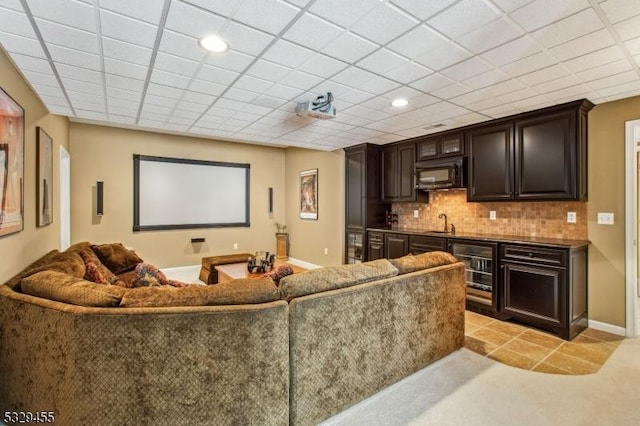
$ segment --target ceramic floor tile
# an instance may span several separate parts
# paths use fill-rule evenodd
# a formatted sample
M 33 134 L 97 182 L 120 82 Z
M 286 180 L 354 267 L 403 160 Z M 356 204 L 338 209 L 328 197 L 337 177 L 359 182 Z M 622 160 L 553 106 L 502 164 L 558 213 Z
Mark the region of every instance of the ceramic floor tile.
M 524 355 L 505 349 L 501 347 L 497 349 L 488 355 L 489 358 L 496 360 L 504 364 L 528 370 L 532 369 L 537 363 L 537 361 Z
M 625 337 L 590 328 L 588 328 L 582 332 L 582 335 L 593 338 L 599 340 L 610 342 L 618 342 L 623 340 Z
M 552 374 L 571 375 L 572 373 L 568 371 L 552 365 L 542 362 L 534 367 L 532 370 L 538 372 L 543 373 Z
M 507 322 L 495 321 L 495 322 L 488 324 L 487 327 L 495 331 L 514 337 L 521 334 L 527 330 L 527 328 L 523 326 Z
M 502 333 L 498 332 L 486 327 L 484 327 L 477 330 L 469 335 L 481 341 L 492 343 L 499 346 L 503 344 L 512 339 L 512 336 L 506 335 Z
M 465 348 L 466 348 L 481 355 L 485 356 L 497 349 L 499 346 L 495 344 L 483 341 L 470 336 L 465 337 Z
M 525 340 L 531 343 L 551 349 L 555 349 L 565 341 L 560 338 L 536 331 L 529 329 L 522 334 L 518 336 L 518 339 Z
M 521 339 L 518 337 L 503 345 L 502 348 L 504 348 L 528 357 L 533 359 L 536 361 L 540 361 L 551 353 L 554 350 L 546 347 L 537 345 Z
M 491 323 L 496 321 L 495 319 L 479 314 L 469 311 L 465 311 L 465 322 L 480 326 L 484 326 Z
M 482 327 L 482 326 L 475 324 L 467 322 L 465 324 L 465 333 L 466 335 L 470 334 L 475 331 Z
M 545 363 L 555 366 L 568 371 L 573 374 L 591 374 L 596 372 L 600 369 L 600 365 L 579 359 L 556 351 L 545 359 Z
M 558 352 L 578 358 L 592 363 L 602 365 L 609 357 L 613 353 L 613 349 L 604 343 L 600 345 L 592 344 L 587 345 L 578 343 L 566 342 L 557 349 Z

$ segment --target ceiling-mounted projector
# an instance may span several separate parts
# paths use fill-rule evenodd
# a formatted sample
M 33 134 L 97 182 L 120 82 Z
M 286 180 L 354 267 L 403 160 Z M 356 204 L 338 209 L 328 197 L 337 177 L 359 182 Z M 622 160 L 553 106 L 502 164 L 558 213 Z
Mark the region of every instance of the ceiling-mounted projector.
M 326 96 L 322 95 L 316 97 L 315 101 L 299 102 L 296 107 L 295 110 L 296 115 L 303 117 L 308 117 L 325 120 L 326 119 L 331 119 L 336 117 L 336 109 L 332 106 L 333 96 L 331 92 L 327 92 Z

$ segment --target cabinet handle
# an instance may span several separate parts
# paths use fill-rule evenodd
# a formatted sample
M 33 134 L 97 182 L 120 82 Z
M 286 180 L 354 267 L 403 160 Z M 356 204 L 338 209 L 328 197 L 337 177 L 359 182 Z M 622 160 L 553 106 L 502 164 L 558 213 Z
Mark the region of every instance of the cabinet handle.
M 531 252 L 529 252 L 528 255 L 529 257 L 533 257 L 534 254 Z

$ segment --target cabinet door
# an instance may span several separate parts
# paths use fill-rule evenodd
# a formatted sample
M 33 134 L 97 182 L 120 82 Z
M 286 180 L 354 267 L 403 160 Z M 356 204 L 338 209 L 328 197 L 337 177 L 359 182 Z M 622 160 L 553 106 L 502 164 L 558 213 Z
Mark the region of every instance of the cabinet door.
M 576 151 L 577 147 L 576 130 L 576 111 L 568 111 L 534 118 L 524 121 L 516 122 L 515 151 L 515 193 L 516 199 L 577 199 L 576 170 Z
M 452 134 L 450 135 L 444 135 L 441 140 L 440 155 L 442 156 L 459 155 L 463 155 L 463 139 L 462 134 Z
M 385 244 L 386 258 L 391 259 L 398 258 L 407 255 L 409 252 L 409 235 L 401 234 L 385 233 Z
M 505 200 L 513 198 L 513 127 L 511 123 L 494 126 L 486 127 L 470 131 L 465 135 L 466 149 L 468 157 L 468 176 L 469 180 L 468 189 L 468 201 L 482 201 Z
M 565 269 L 561 268 L 503 262 L 503 282 L 501 300 L 501 313 L 510 314 L 534 325 L 547 326 L 555 330 L 559 330 L 565 326 L 566 296 Z
M 356 228 L 360 228 L 364 229 L 365 223 L 365 204 L 366 200 L 365 193 L 365 151 L 362 149 L 359 150 L 346 152 L 345 156 L 346 166 L 345 172 L 346 190 L 345 209 L 346 227 Z
M 397 147 L 393 146 L 384 149 L 381 154 L 381 174 L 382 178 L 381 187 L 381 200 L 387 202 L 395 201 L 397 195 L 397 162 L 398 164 L 397 155 Z
M 417 236 L 411 235 L 409 238 L 409 250 L 411 254 L 415 255 L 428 252 L 437 251 L 446 251 L 446 238 L 431 237 Z
M 375 260 L 380 259 L 385 257 L 384 249 L 384 233 L 378 232 L 368 232 L 367 238 L 368 240 L 367 261 Z
M 416 201 L 415 186 L 415 144 L 412 143 L 407 145 L 398 146 L 398 160 L 397 177 L 398 187 L 396 201 Z
M 433 139 L 423 140 L 417 143 L 418 159 L 421 160 L 427 160 L 437 158 L 440 153 L 439 146 L 440 148 L 440 138 L 431 138 Z
M 350 264 L 359 263 L 363 262 L 364 258 L 363 244 L 364 240 L 364 233 L 356 231 L 346 231 L 346 259 L 345 263 Z

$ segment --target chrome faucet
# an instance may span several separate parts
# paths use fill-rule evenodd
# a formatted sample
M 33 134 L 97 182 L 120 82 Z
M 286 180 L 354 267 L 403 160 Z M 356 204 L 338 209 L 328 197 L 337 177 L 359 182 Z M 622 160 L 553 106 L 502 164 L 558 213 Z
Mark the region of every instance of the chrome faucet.
M 447 233 L 449 229 L 448 225 L 447 218 L 446 214 L 442 213 L 437 217 L 441 219 L 444 218 L 444 232 Z

